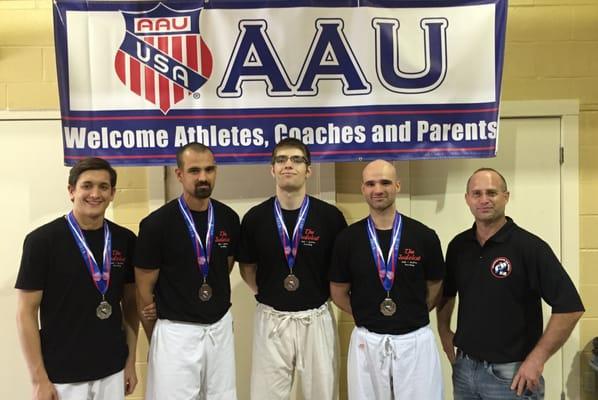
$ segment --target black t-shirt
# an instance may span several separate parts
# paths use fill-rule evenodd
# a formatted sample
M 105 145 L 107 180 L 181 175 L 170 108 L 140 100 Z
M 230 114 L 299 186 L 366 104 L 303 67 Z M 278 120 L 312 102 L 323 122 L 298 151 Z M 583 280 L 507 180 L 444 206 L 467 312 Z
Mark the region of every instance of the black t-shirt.
M 389 294 L 398 307 L 393 316 L 384 316 L 380 311 L 380 305 L 386 297 L 371 250 L 367 229 L 367 217 L 351 225 L 340 234 L 335 244 L 330 281 L 351 284 L 350 295 L 351 306 L 356 325 L 375 333 L 396 335 L 410 332 L 429 324 L 429 314 L 426 301 L 427 291 L 427 281 L 442 280 L 446 271 L 439 239 L 434 231 L 417 221 L 402 215 L 403 225 L 394 282 Z M 382 250 L 386 258 L 390 245 L 392 230 L 382 231 L 378 230 Z
M 100 320 L 96 315 L 96 310 L 102 298 L 91 277 L 66 220 L 63 216 L 36 229 L 25 238 L 20 268 L 15 287 L 24 290 L 44 290 L 40 307 L 40 335 L 43 360 L 50 379 L 53 383 L 70 383 L 100 379 L 122 370 L 128 355 L 125 333 L 122 326 L 122 314 L 120 304 L 125 283 L 134 283 L 132 260 L 136 236 L 130 231 L 113 223 L 108 222 L 112 237 L 112 260 L 110 284 L 105 298 L 112 305 L 112 314 L 107 320 Z M 101 266 L 104 241 L 102 228 L 97 230 L 83 231 L 85 238 L 97 261 Z
M 507 223 L 481 247 L 475 236 L 475 225 L 470 229 L 459 234 L 451 241 L 447 250 L 447 275 L 443 294 L 449 298 L 459 294 L 458 321 L 454 344 L 472 357 L 496 363 L 522 361 L 536 344 L 542 334 L 543 325 L 542 318 L 541 297 L 551 306 L 553 313 L 564 313 L 584 310 L 581 300 L 571 280 L 550 248 L 542 239 L 518 227 L 509 217 Z
M 289 270 L 277 229 L 274 213 L 274 196 L 254 207 L 244 216 L 242 224 L 239 262 L 257 264 L 257 284 L 258 288 L 257 301 L 270 306 L 280 311 L 300 311 L 319 307 L 328 300 L 330 294 L 328 275 L 333 244 L 338 233 L 346 227 L 346 222 L 341 212 L 335 207 L 325 202 L 310 196 L 310 205 L 302 232 L 293 273 L 299 278 L 299 288 L 293 292 L 287 291 L 283 285 L 283 281 L 289 275 Z M 298 213 L 282 211 L 287 228 L 294 228 Z M 295 222 L 290 221 L 295 213 Z
M 176 198 L 141 220 L 135 260 L 135 267 L 147 269 L 160 269 L 159 276 L 154 291 L 159 318 L 180 321 L 209 324 L 219 321 L 226 313 L 230 307 L 231 290 L 228 263 L 228 256 L 234 256 L 237 248 L 240 225 L 239 218 L 235 211 L 217 200 L 211 199 L 214 211 L 214 236 L 207 280 L 212 290 L 212 297 L 207 301 L 200 301 L 199 290 L 203 282 L 203 275 L 198 266 L 193 243 Z M 197 231 L 204 245 L 207 228 L 207 212 L 192 212 Z

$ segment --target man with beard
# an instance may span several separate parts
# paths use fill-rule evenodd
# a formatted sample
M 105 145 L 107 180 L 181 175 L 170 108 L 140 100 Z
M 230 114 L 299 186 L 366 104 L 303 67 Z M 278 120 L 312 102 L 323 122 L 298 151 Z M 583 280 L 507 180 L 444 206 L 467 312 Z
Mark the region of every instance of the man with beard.
M 570 278 L 546 242 L 516 225 L 511 218 L 505 216 L 505 209 L 510 197 L 505 179 L 496 169 L 480 168 L 473 173 L 466 184 L 465 200 L 475 220 L 471 228 L 457 235 L 450 243 L 447 250 L 447 272 L 443 297 L 437 309 L 438 330 L 444 350 L 453 366 L 453 386 L 455 400 L 480 399 L 529 399 L 540 400 L 544 398 L 544 382 L 541 375 L 546 361 L 564 344 L 584 311 L 581 300 Z M 552 308 L 552 313 L 544 332 L 541 302 L 542 297 Z M 451 332 L 450 323 L 457 293 L 459 297 L 458 316 L 456 333 Z
M 295 370 L 300 376 L 304 398 L 315 400 L 332 400 L 338 397 L 338 355 L 336 325 L 330 309 L 328 275 L 332 248 L 336 236 L 346 225 L 343 215 L 337 208 L 306 194 L 306 182 L 311 173 L 309 149 L 300 141 L 289 137 L 279 142 L 273 150 L 271 172 L 276 182 L 276 195 L 249 210 L 243 219 L 239 260 L 242 277 L 254 293 L 258 302 L 254 322 L 251 382 L 251 400 L 285 400 L 289 398 Z
M 443 394 L 440 361 L 433 333 L 429 326 L 429 312 L 436 304 L 444 274 L 444 263 L 439 239 L 434 231 L 417 221 L 396 212 L 395 200 L 400 188 L 395 167 L 386 161 L 376 159 L 363 169 L 361 190 L 369 207 L 370 215 L 348 227 L 339 235 L 334 248 L 330 280 L 331 297 L 337 306 L 354 317 L 356 326 L 352 332 L 348 355 L 348 395 L 350 400 L 411 399 L 440 400 Z
M 133 392 L 137 382 L 135 362 L 138 322 L 135 300 L 133 257 L 135 235 L 129 230 L 105 219 L 105 211 L 114 197 L 117 174 L 107 161 L 99 158 L 86 158 L 78 162 L 70 170 L 68 181 L 68 192 L 73 205 L 71 212 L 34 230 L 25 239 L 20 268 L 15 286 L 18 290 L 17 313 L 17 324 L 23 352 L 32 379 L 34 400 L 124 400 L 125 395 Z
M 150 305 L 155 299 L 158 321 L 142 318 L 142 323 L 150 344 L 146 400 L 183 399 L 227 400 L 236 399 L 235 365 L 232 318 L 230 310 L 231 291 L 229 274 L 233 266 L 239 231 L 239 217 L 229 206 L 210 198 L 216 179 L 216 166 L 213 154 L 207 146 L 197 143 L 191 143 L 178 150 L 176 174 L 183 191 L 181 196 L 163 206 L 141 221 L 135 261 L 135 267 L 140 307 Z

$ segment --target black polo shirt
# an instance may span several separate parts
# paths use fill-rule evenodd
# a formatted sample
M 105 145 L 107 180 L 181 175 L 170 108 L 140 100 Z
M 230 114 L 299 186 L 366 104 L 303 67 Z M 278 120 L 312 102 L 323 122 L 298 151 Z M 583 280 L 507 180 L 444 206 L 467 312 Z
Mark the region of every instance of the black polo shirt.
M 257 284 L 258 288 L 257 301 L 270 306 L 280 311 L 299 311 L 317 308 L 326 302 L 330 296 L 328 276 L 333 245 L 338 233 L 347 226 L 343 214 L 335 207 L 310 195 L 310 205 L 301 236 L 294 271 L 300 283 L 299 288 L 293 292 L 287 291 L 283 286 L 283 282 L 289 273 L 288 265 L 284 255 L 278 232 L 274 215 L 274 196 L 249 210 L 243 219 L 241 230 L 241 240 L 239 262 L 257 264 Z M 286 227 L 292 232 L 298 214 L 298 210 L 282 210 Z
M 100 320 L 96 315 L 96 310 L 102 298 L 92 279 L 75 240 L 63 216 L 36 229 L 25 238 L 21 263 L 15 287 L 24 290 L 43 290 L 39 313 L 40 319 L 40 335 L 42 356 L 50 381 L 54 383 L 74 383 L 104 378 L 123 369 L 129 352 L 122 323 L 121 301 L 125 284 L 134 282 L 132 262 L 136 236 L 129 230 L 108 221 L 112 237 L 112 259 L 110 283 L 105 297 L 112 307 L 112 314 L 107 320 Z M 96 230 L 83 230 L 84 237 L 96 260 L 101 266 L 104 243 L 104 232 L 101 228 Z
M 351 305 L 356 325 L 364 327 L 372 332 L 383 334 L 403 334 L 413 331 L 429 324 L 429 314 L 426 301 L 427 293 L 427 281 L 436 281 L 444 278 L 445 268 L 440 242 L 435 232 L 421 223 L 403 215 L 403 225 L 398 260 L 394 283 L 390 292 L 391 297 L 398 307 L 394 316 L 384 316 L 380 311 L 380 305 L 386 297 L 371 250 L 367 230 L 367 218 L 354 223 L 340 234 L 335 245 L 330 280 L 334 282 L 351 283 L 350 296 Z M 379 240 L 383 254 L 387 255 L 389 250 L 392 230 L 377 230 Z
M 234 256 L 238 244 L 239 230 L 239 218 L 235 211 L 217 200 L 211 199 L 214 211 L 214 237 L 207 281 L 213 291 L 211 299 L 204 302 L 199 299 L 199 289 L 203 282 L 203 277 L 197 263 L 194 247 L 176 198 L 155 211 L 141 221 L 135 259 L 135 266 L 144 269 L 160 269 L 159 276 L 154 291 L 159 318 L 180 321 L 209 324 L 219 321 L 226 313 L 230 307 L 231 291 L 228 264 L 228 256 Z M 198 232 L 204 244 L 207 227 L 207 211 L 201 212 L 191 211 Z
M 566 313 L 584 310 L 579 294 L 566 272 L 546 242 L 516 225 L 511 219 L 507 217 L 507 223 L 481 247 L 475 236 L 475 225 L 470 229 L 459 234 L 450 242 L 447 252 L 447 274 L 443 294 L 449 298 L 459 294 L 458 319 L 454 345 L 473 357 L 490 362 L 501 363 L 522 361 L 537 343 L 543 332 L 541 297 L 551 306 L 553 313 Z

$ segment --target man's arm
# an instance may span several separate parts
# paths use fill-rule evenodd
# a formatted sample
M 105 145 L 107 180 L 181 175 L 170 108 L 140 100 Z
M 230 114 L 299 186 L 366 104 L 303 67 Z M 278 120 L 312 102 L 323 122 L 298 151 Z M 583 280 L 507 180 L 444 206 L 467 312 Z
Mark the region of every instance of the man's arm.
M 518 395 L 521 396 L 525 389 L 534 390 L 537 388 L 545 363 L 567 340 L 576 324 L 584 312 L 580 311 L 579 312 L 561 313 L 553 313 L 541 338 L 523 362 L 513 380 L 511 386 L 511 390 L 516 390 Z
M 43 293 L 41 290 L 18 290 L 17 301 L 17 328 L 23 353 L 30 375 L 33 386 L 33 400 L 58 400 L 58 395 L 54 386 L 50 381 L 45 368 L 42 355 L 38 321 L 38 313 Z
M 242 278 L 252 291 L 254 294 L 258 294 L 258 289 L 256 280 L 257 268 L 257 264 L 243 263 L 239 263 L 240 273 Z
M 335 305 L 345 312 L 352 315 L 352 310 L 350 302 L 350 295 L 351 283 L 330 282 L 330 289 L 331 297 Z
M 135 267 L 135 279 L 137 287 L 138 305 L 138 312 L 141 317 L 140 319 L 149 343 L 156 321 L 153 319 L 144 318 L 143 310 L 146 306 L 150 305 L 154 302 L 153 291 L 159 275 L 159 269 L 146 269 Z
M 229 271 L 229 275 L 231 273 L 234 266 L 235 261 L 234 256 L 228 256 L 227 259 Z
M 137 340 L 138 336 L 139 320 L 136 302 L 136 289 L 134 283 L 125 284 L 122 302 L 123 320 L 123 325 L 125 330 L 128 349 L 128 356 L 126 362 L 124 371 L 125 379 L 125 394 L 128 395 L 133 392 L 137 384 L 137 377 L 135 368 Z
M 432 311 L 437 305 L 440 300 L 440 295 L 442 287 L 442 280 L 426 280 L 427 288 L 427 296 L 426 300 L 428 311 Z
M 436 307 L 437 313 L 437 326 L 443 349 L 452 365 L 455 362 L 456 356 L 455 348 L 453 343 L 454 333 L 450 327 L 451 319 L 455 303 L 455 297 L 441 297 Z

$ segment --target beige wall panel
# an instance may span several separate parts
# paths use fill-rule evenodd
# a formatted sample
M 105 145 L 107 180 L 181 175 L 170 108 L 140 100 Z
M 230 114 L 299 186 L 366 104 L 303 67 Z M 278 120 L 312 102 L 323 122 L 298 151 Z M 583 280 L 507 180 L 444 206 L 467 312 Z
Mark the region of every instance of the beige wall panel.
M 3 10 L 0 13 L 0 46 L 53 46 L 52 14 L 50 9 L 32 9 L 30 10 Z
M 580 323 L 580 351 L 591 351 L 592 347 L 591 342 L 594 337 L 598 336 L 598 318 L 586 318 L 584 314 L 584 317 Z M 587 309 L 587 303 L 586 306 Z
M 583 216 L 583 214 L 580 218 L 580 249 L 598 249 L 598 215 Z
M 598 43 L 594 42 L 544 42 L 535 44 L 535 62 L 538 76 L 545 77 L 569 77 L 598 76 L 598 71 L 592 69 L 592 60 L 595 53 L 598 53 Z
M 598 185 L 595 181 L 593 182 L 584 182 L 580 183 L 580 214 L 598 214 Z
M 7 108 L 11 110 L 59 110 L 58 92 L 57 83 L 48 83 L 36 82 L 34 83 L 9 83 L 7 86 Z
M 580 294 L 584 303 L 586 311 L 584 315 L 585 318 L 598 318 L 598 285 L 588 285 L 582 283 L 580 286 Z M 598 330 L 594 333 L 598 336 Z
M 507 41 L 512 42 L 522 41 L 525 42 L 548 41 L 560 41 L 567 40 L 571 37 L 573 16 L 573 12 L 571 7 L 552 7 L 513 7 L 509 8 L 507 31 Z
M 147 187 L 147 169 L 138 167 L 118 167 L 116 169 L 118 174 L 117 187 L 124 189 L 141 189 L 145 190 Z
M 509 80 L 513 78 L 523 78 L 530 79 L 536 76 L 536 58 L 535 53 L 536 49 L 534 44 L 530 43 L 509 43 L 505 49 L 505 60 L 503 80 Z
M 2 47 L 0 50 L 0 76 L 0 81 L 9 82 L 24 82 L 41 81 L 43 74 L 42 49 L 38 47 Z
M 121 189 L 117 191 L 114 202 L 113 214 L 115 220 L 122 224 L 130 224 L 135 225 L 148 214 L 148 202 L 147 191 L 144 189 Z
M 56 82 L 57 80 L 56 61 L 55 52 L 53 47 L 42 48 L 43 54 L 42 52 L 43 58 L 43 80 L 47 82 Z
M 580 262 L 581 266 L 580 271 L 580 284 L 598 285 L 598 250 L 582 250 L 580 253 Z M 598 328 L 595 333 L 598 335 Z
M 584 147 L 589 145 L 598 146 L 598 111 L 594 111 L 590 112 L 589 111 L 580 113 L 580 146 L 583 150 Z M 598 58 L 598 51 L 596 55 Z
M 0 83 L 0 110 L 7 108 L 7 95 L 6 97 L 7 89 L 7 85 L 4 83 Z
M 598 17 L 598 8 L 595 1 L 593 5 L 571 7 L 573 14 L 572 38 L 576 40 L 587 41 L 589 40 L 598 41 L 598 29 L 597 25 Z

